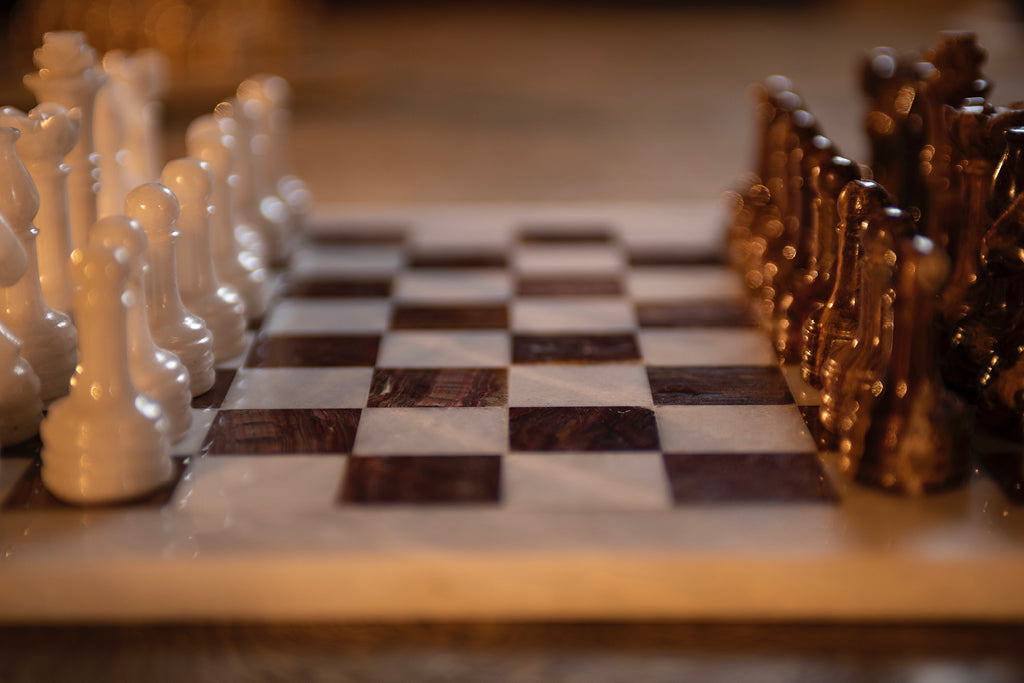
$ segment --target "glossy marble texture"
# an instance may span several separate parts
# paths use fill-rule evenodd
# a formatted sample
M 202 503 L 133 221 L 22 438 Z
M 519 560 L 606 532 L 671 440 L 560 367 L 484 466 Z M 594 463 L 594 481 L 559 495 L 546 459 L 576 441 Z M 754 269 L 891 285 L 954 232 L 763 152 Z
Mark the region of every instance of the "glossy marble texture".
M 755 327 L 756 322 L 749 308 L 745 303 L 729 302 L 686 302 L 674 303 L 670 302 L 646 303 L 641 302 L 636 305 L 636 313 L 638 322 L 641 327 L 650 328 L 664 327 L 668 328 L 693 327 L 703 328 L 714 327 Z
M 666 453 L 663 457 L 675 504 L 766 502 L 838 502 L 838 497 L 813 452 L 798 453 L 720 453 L 704 454 L 696 453 L 680 454 Z
M 512 362 L 517 363 L 542 363 L 546 362 L 589 363 L 617 362 L 640 359 L 640 352 L 635 336 L 631 334 L 591 335 L 520 335 L 512 337 Z
M 313 453 L 351 453 L 360 414 L 359 410 L 345 409 L 243 409 L 219 411 L 200 449 L 200 453 L 208 455 L 232 454 Z
M 536 277 L 532 278 L 521 278 L 517 284 L 517 296 L 616 296 L 622 294 L 622 287 L 619 281 L 613 278 L 547 278 Z
M 245 363 L 245 367 L 326 367 L 349 366 L 374 366 L 381 338 L 374 335 L 304 335 L 270 336 L 261 334 L 255 341 L 248 354 Z
M 369 408 L 406 407 L 450 407 L 454 406 L 479 407 L 505 406 L 508 400 L 508 379 L 506 370 L 497 368 L 463 369 L 377 368 L 374 373 L 367 403 Z
M 711 405 L 786 404 L 793 403 L 787 384 L 778 369 L 773 367 L 660 367 L 649 367 L 647 371 L 655 404 L 660 405 Z
M 660 447 L 653 410 L 637 407 L 611 407 L 541 408 L 511 407 L 509 411 L 509 444 L 512 451 L 623 451 L 656 450 Z
M 501 499 L 501 458 L 496 455 L 395 455 L 391 456 L 364 456 L 349 459 L 338 502 L 345 504 L 498 504 Z
M 444 330 L 451 329 L 465 330 L 480 329 L 505 329 L 508 325 L 508 311 L 504 305 L 481 305 L 423 306 L 404 305 L 395 307 L 392 314 L 392 329 L 401 330 L 434 329 Z

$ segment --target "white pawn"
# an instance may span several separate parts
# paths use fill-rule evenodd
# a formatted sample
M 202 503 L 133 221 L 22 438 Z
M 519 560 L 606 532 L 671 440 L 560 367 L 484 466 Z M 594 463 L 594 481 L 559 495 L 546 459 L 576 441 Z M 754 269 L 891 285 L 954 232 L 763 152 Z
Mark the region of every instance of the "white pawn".
M 98 158 L 99 182 L 96 188 L 97 217 L 101 218 L 119 214 L 125 197 L 130 188 L 135 186 L 127 176 L 127 155 L 124 150 L 126 130 L 130 124 L 121 83 L 109 77 L 110 73 L 105 70 L 106 80 L 96 95 L 94 105 L 94 120 L 93 131 L 95 152 Z
M 12 107 L 3 107 L 0 111 L 0 125 L 18 128 L 22 132 L 16 144 L 18 154 L 28 171 L 39 195 L 39 207 L 34 223 L 38 229 L 37 246 L 40 284 L 44 298 L 51 307 L 67 314 L 70 310 L 72 288 L 67 266 L 71 245 L 68 209 L 67 176 L 71 168 L 63 161 L 78 140 L 80 125 L 80 113 L 78 109 L 66 110 L 58 104 L 45 103 L 33 109 L 27 115 Z
M 150 330 L 155 344 L 176 354 L 188 370 L 190 378 L 190 390 L 193 397 L 204 393 L 214 386 L 215 377 L 212 334 L 202 320 L 188 311 L 181 300 L 178 286 L 176 244 L 179 234 L 176 226 L 179 210 L 177 199 L 168 188 L 158 183 L 147 183 L 132 190 L 126 199 L 125 214 L 139 222 L 148 239 L 148 263 L 150 269 L 145 280 L 147 314 Z
M 264 158 L 265 167 L 258 169 L 264 187 L 273 189 L 284 202 L 289 214 L 292 232 L 300 229 L 310 209 L 310 193 L 304 181 L 291 172 L 288 158 L 289 144 L 291 86 L 281 76 L 262 74 L 247 79 L 238 87 L 239 98 L 243 103 L 249 98 L 258 100 L 262 103 L 263 117 L 256 123 L 261 133 L 269 138 L 269 149 Z
M 218 104 L 215 110 L 215 116 L 222 120 L 230 119 L 233 127 L 233 134 L 237 141 L 236 170 L 238 181 L 235 193 L 236 219 L 257 232 L 262 251 L 260 255 L 268 265 L 278 267 L 286 264 L 288 253 L 288 215 L 283 203 L 279 198 L 262 196 L 256 170 L 261 155 L 267 152 L 267 138 L 256 134 L 254 128 L 254 118 L 248 115 L 245 108 L 238 100 L 232 99 Z M 253 102 L 250 108 L 259 108 L 260 104 Z
M 24 76 L 25 85 L 35 96 L 38 102 L 53 102 L 67 109 L 78 108 L 81 113 L 80 136 L 66 159 L 71 169 L 67 179 L 69 198 L 69 215 L 72 249 L 88 243 L 88 231 L 95 222 L 97 213 L 93 120 L 96 93 L 107 77 L 97 68 L 95 52 L 85 41 L 83 33 L 72 31 L 53 31 L 43 34 L 43 45 L 34 51 L 33 58 L 38 71 Z
M 258 319 L 266 313 L 268 301 L 267 272 L 261 260 L 240 242 L 235 233 L 232 184 L 238 179 L 232 172 L 235 141 L 233 137 L 225 133 L 212 115 L 205 115 L 195 119 L 188 127 L 186 138 L 189 155 L 209 164 L 213 177 L 213 188 L 210 196 L 211 212 L 211 240 L 215 271 L 219 279 L 235 288 L 244 301 L 246 317 L 251 320 Z
M 76 364 L 76 333 L 69 317 L 50 308 L 45 301 L 41 290 L 35 241 L 37 230 L 32 222 L 39 207 L 39 197 L 28 173 L 16 152 L 16 142 L 21 133 L 16 128 L 0 127 L 0 214 L 6 218 L 26 254 L 26 270 L 24 276 L 12 286 L 0 289 L 0 321 L 24 344 L 22 355 L 35 371 L 41 383 L 42 398 L 45 403 L 68 393 L 70 379 Z
M 186 308 L 203 319 L 213 335 L 215 362 L 220 362 L 239 356 L 246 348 L 246 322 L 244 305 L 236 290 L 218 281 L 214 268 L 211 246 L 209 198 L 212 187 L 212 177 L 208 164 L 195 159 L 184 158 L 171 161 L 165 167 L 160 180 L 177 196 L 180 208 L 177 226 L 181 237 L 178 246 L 177 272 L 180 296 Z
M 40 383 L 34 371 L 20 355 L 21 342 L 0 322 L 0 444 L 16 444 L 36 434 L 41 420 L 43 407 L 40 397 Z M 7 225 L 6 220 L 0 214 L 0 286 L 10 286 L 23 276 L 27 268 L 27 258 L 21 245 Z
M 131 380 L 136 390 L 158 403 L 169 423 L 169 435 L 171 443 L 177 443 L 186 435 L 192 423 L 191 396 L 188 371 L 175 354 L 156 346 L 152 339 L 147 320 L 144 281 L 148 267 L 146 263 L 146 236 L 139 224 L 125 216 L 109 216 L 97 222 L 90 233 L 91 242 L 112 251 L 123 249 L 128 257 L 129 270 L 126 288 L 128 362 Z
M 127 255 L 123 251 L 113 252 L 96 245 L 89 245 L 72 253 L 72 276 L 77 287 L 73 302 L 74 313 L 84 332 L 79 339 L 81 360 L 73 381 L 70 395 L 52 405 L 41 426 L 42 482 L 54 496 L 70 503 L 86 504 L 114 502 L 136 498 L 152 491 L 170 478 L 172 470 L 166 420 L 157 403 L 137 393 L 130 380 L 127 359 L 126 313 L 123 299 L 128 272 Z

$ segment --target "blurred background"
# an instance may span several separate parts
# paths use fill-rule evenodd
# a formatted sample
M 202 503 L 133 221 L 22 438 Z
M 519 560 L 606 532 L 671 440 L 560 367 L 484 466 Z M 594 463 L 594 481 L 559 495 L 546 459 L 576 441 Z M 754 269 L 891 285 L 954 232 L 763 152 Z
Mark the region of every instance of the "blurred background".
M 749 84 L 775 72 L 790 76 L 823 126 L 847 156 L 867 160 L 861 125 L 864 109 L 856 72 L 861 53 L 880 44 L 911 50 L 931 47 L 940 29 L 973 29 L 990 55 L 985 72 L 995 83 L 992 99 L 999 104 L 1024 98 L 1024 31 L 1017 5 L 1007 0 L 795 2 L 560 2 L 428 3 L 261 0 L 28 0 L 7 4 L 0 98 L 23 109 L 33 105 L 20 77 L 32 69 L 31 54 L 46 29 L 83 29 L 96 49 L 159 47 L 171 58 L 174 73 L 166 101 L 168 158 L 184 154 L 183 131 L 191 117 L 207 112 L 248 74 L 270 70 L 288 78 L 295 87 L 293 165 L 307 180 L 318 204 L 482 200 L 667 200 L 717 197 L 751 166 L 753 125 Z

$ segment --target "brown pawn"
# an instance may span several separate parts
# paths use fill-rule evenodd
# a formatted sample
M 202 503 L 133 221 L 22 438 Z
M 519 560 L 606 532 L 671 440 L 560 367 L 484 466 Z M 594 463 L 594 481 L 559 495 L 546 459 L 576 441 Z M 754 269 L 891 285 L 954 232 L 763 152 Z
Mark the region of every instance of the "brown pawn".
M 1005 131 L 1007 146 L 996 170 L 988 211 L 997 217 L 981 239 L 981 268 L 976 282 L 966 293 L 966 312 L 954 327 L 943 360 L 943 375 L 949 385 L 972 400 L 977 397 L 981 382 L 991 386 L 1000 369 L 1011 364 L 1006 358 L 1007 351 L 999 352 L 1007 340 L 1015 343 L 1019 336 L 1012 331 L 1019 326 L 1020 301 L 1024 301 L 1024 255 L 1021 250 L 1024 239 L 1024 193 L 1019 191 L 1024 185 L 1024 127 Z
M 842 347 L 826 361 L 822 374 L 821 407 L 819 411 L 820 422 L 829 432 L 842 436 L 852 428 L 859 408 L 858 397 L 860 390 L 867 388 L 879 391 L 881 387 L 879 380 L 889 359 L 892 339 L 893 270 L 896 260 L 895 248 L 898 240 L 912 237 L 915 227 L 912 215 L 894 207 L 886 207 L 869 217 L 864 231 L 861 261 L 860 288 L 860 315 L 856 335 L 852 343 Z
M 993 223 L 988 207 L 991 188 L 993 184 L 996 164 L 1006 147 L 1004 132 L 1009 128 L 1024 124 L 1024 109 L 1016 108 L 994 107 L 988 103 L 968 104 L 956 110 L 946 108 L 946 118 L 954 153 L 953 160 L 962 171 L 963 181 L 961 186 L 962 198 L 960 202 L 962 209 L 958 242 L 949 246 L 948 251 L 953 263 L 950 279 L 942 293 L 940 308 L 945 327 L 948 331 L 976 305 L 968 292 L 977 292 L 980 273 L 980 252 L 982 237 Z
M 816 165 L 812 164 L 806 185 L 811 197 L 808 242 L 805 246 L 806 262 L 795 280 L 791 295 L 782 301 L 773 334 L 774 347 L 784 363 L 794 363 L 799 361 L 804 348 L 804 325 L 827 301 L 833 288 L 838 251 L 838 222 L 836 200 L 841 190 L 848 182 L 860 178 L 860 171 L 857 164 L 841 156 L 834 156 Z M 811 323 L 813 331 L 812 336 L 816 341 L 818 320 Z
M 896 288 L 892 350 L 876 397 L 874 387 L 863 389 L 858 396 L 859 410 L 853 426 L 841 443 L 841 468 L 858 482 L 895 493 L 907 495 L 919 495 L 945 489 L 964 482 L 970 473 L 969 445 L 972 427 L 969 413 L 964 404 L 942 384 L 935 363 L 935 338 L 933 324 L 936 311 L 936 294 L 948 275 L 949 262 L 942 250 L 925 237 L 916 237 L 899 243 L 897 250 Z
M 767 132 L 768 145 L 770 149 L 762 187 L 751 188 L 757 200 L 753 205 L 750 217 L 750 235 L 739 266 L 745 283 L 752 291 L 761 288 L 766 257 L 770 243 L 781 238 L 783 231 L 782 217 L 786 214 L 788 197 L 786 189 L 786 178 L 788 170 L 788 159 L 795 144 L 789 120 L 802 104 L 800 98 L 790 91 L 785 91 L 770 98 L 767 104 L 775 110 Z
M 806 180 L 811 167 L 834 155 L 830 141 L 819 133 L 816 119 L 805 110 L 798 110 L 790 116 L 790 137 L 784 190 L 787 194 L 784 212 L 782 216 L 782 233 L 776 238 L 768 241 L 763 264 L 762 283 L 759 292 L 761 319 L 770 330 L 778 317 L 777 308 L 782 299 L 791 293 L 798 272 L 805 265 L 812 227 L 810 217 L 812 197 Z
M 839 347 L 853 341 L 859 317 L 859 260 L 862 232 L 868 216 L 889 204 L 888 195 L 879 184 L 866 180 L 854 180 L 845 186 L 838 198 L 837 205 L 839 216 L 839 252 L 834 286 L 829 298 L 818 315 L 809 318 L 804 327 L 804 346 L 801 365 L 801 377 L 815 388 L 821 388 L 821 373 L 826 361 Z
M 957 107 L 966 99 L 986 96 L 992 85 L 981 74 L 980 69 L 988 54 L 978 46 L 975 34 L 968 32 L 942 32 L 938 47 L 925 55 L 936 70 L 926 78 L 923 94 L 911 109 L 912 114 L 918 109 L 918 101 L 925 124 L 926 144 L 921 151 L 919 169 L 927 190 L 927 202 L 922 206 L 921 231 L 944 249 L 958 241 L 957 230 L 960 215 L 960 180 L 952 160 L 952 144 L 945 122 L 944 105 Z
M 762 83 L 756 84 L 751 88 L 755 101 L 756 134 L 759 142 L 755 170 L 740 180 L 739 191 L 727 193 L 727 197 L 732 203 L 732 218 L 726 239 L 727 258 L 730 264 L 745 273 L 749 256 L 750 242 L 753 236 L 752 229 L 756 215 L 769 203 L 771 196 L 765 182 L 771 170 L 773 147 L 772 127 L 778 111 L 775 101 L 780 93 L 792 91 L 790 80 L 782 76 L 771 76 Z
M 921 206 L 924 201 L 923 181 L 918 171 L 917 161 L 925 143 L 923 119 L 918 112 L 911 113 L 911 106 L 923 88 L 925 79 L 935 68 L 914 52 L 899 52 L 891 48 L 878 47 L 867 54 L 862 65 L 861 80 L 862 91 L 869 97 L 869 110 L 865 119 L 865 127 L 870 143 L 870 164 L 875 180 L 885 187 L 896 202 L 902 206 Z

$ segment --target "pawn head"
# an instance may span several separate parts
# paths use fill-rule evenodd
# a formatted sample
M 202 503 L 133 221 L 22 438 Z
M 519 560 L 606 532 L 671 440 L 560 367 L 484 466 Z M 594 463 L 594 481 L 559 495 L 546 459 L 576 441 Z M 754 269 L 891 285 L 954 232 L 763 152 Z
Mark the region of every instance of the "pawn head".
M 212 187 L 212 178 L 209 165 L 205 162 L 191 158 L 182 158 L 168 162 L 164 168 L 161 177 L 161 182 L 166 186 L 185 204 L 199 200 L 205 205 L 205 199 L 209 197 Z
M 213 173 L 222 176 L 229 173 L 233 162 L 233 154 L 234 138 L 223 132 L 220 126 L 212 115 L 204 115 L 194 120 L 189 126 L 186 134 L 187 148 L 189 155 L 194 158 L 199 159 L 209 164 Z
M 140 263 L 146 249 L 148 241 L 144 232 L 138 222 L 126 216 L 112 215 L 100 219 L 92 228 L 89 234 L 91 244 L 99 245 L 109 250 L 123 249 L 132 264 Z
M 857 179 L 851 181 L 844 186 L 837 199 L 837 206 L 841 217 L 850 220 L 861 220 L 871 213 L 891 204 L 888 194 L 884 188 L 874 181 Z
M 171 234 L 175 232 L 175 223 L 179 215 L 180 209 L 178 201 L 173 192 L 167 187 L 159 183 L 147 183 L 134 188 L 128 195 L 125 202 L 125 214 L 129 217 L 138 221 L 148 235 L 157 234 Z

